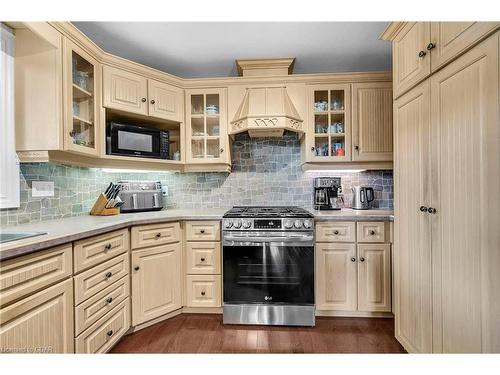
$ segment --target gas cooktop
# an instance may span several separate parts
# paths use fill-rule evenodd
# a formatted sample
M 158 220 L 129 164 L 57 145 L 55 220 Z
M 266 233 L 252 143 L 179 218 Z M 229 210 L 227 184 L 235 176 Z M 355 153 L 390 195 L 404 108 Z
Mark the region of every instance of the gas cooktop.
M 235 206 L 228 211 L 222 216 L 225 218 L 291 218 L 313 218 L 312 214 L 303 208 L 291 206 Z

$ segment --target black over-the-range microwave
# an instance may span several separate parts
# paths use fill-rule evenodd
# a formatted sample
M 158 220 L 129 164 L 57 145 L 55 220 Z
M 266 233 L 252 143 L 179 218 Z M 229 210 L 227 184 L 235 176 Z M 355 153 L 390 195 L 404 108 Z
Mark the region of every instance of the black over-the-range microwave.
M 157 129 L 144 127 L 133 125 L 114 122 L 108 122 L 106 129 L 106 154 L 113 155 L 132 156 L 150 158 L 169 159 L 169 132 Z

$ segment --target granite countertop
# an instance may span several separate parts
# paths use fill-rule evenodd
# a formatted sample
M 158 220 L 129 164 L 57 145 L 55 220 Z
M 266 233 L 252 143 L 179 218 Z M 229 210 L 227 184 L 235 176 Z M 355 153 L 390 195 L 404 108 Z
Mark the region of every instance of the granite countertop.
M 181 220 L 220 220 L 228 208 L 218 209 L 173 209 L 151 212 L 128 214 L 123 214 L 115 216 L 79 216 L 36 223 L 19 225 L 0 228 L 4 232 L 47 232 L 47 234 L 15 241 L 0 244 L 0 260 L 3 260 L 31 253 L 51 247 L 134 225 L 138 225 Z M 346 208 L 339 211 L 324 211 L 308 210 L 315 215 L 315 221 L 393 221 L 393 211 L 376 209 L 359 211 Z

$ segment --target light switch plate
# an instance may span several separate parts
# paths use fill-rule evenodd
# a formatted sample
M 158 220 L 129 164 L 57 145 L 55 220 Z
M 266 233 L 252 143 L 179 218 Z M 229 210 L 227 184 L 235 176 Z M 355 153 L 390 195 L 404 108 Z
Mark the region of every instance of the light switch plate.
M 32 181 L 32 197 L 53 197 L 54 195 L 54 182 L 52 181 Z
M 167 195 L 168 197 L 168 186 L 162 186 L 162 196 L 166 197 Z

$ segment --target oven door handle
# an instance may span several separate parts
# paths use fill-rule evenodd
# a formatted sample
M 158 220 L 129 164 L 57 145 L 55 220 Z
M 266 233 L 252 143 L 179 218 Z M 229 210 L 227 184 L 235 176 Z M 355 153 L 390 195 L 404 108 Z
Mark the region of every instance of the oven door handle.
M 224 245 L 231 246 L 253 246 L 256 244 L 260 245 L 264 243 L 277 244 L 283 244 L 292 245 L 297 244 L 302 246 L 310 244 L 312 246 L 314 243 L 314 239 L 313 235 L 303 235 L 299 236 L 271 236 L 267 237 L 255 236 L 224 236 L 223 240 Z

